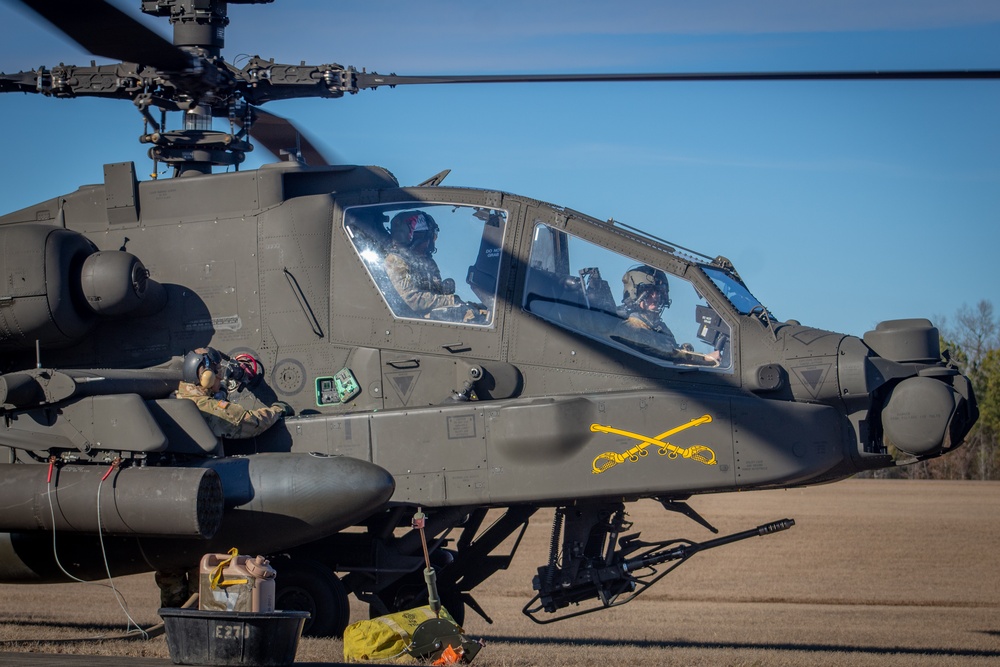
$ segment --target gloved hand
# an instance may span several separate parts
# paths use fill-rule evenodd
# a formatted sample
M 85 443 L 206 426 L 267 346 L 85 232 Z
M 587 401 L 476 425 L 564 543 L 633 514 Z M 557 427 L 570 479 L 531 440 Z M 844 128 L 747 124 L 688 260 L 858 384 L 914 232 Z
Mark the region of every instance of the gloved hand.
M 277 401 L 270 406 L 273 408 L 278 409 L 282 411 L 284 417 L 294 416 L 294 411 L 292 407 L 288 404 L 282 401 Z
M 455 293 L 456 285 L 455 280 L 451 278 L 447 278 L 442 280 L 441 286 L 442 290 L 442 294 L 446 295 L 450 295 Z

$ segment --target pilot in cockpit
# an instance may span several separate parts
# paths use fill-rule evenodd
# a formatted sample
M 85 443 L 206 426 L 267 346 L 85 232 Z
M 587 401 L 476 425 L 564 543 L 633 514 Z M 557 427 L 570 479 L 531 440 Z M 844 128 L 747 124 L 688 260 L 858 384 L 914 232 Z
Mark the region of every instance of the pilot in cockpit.
M 483 320 L 482 306 L 465 302 L 455 294 L 455 283 L 452 278 L 442 280 L 439 267 L 433 258 L 439 228 L 433 217 L 423 211 L 411 210 L 398 213 L 390 221 L 391 244 L 385 258 L 386 273 L 396 291 L 415 315 L 428 319 L 473 322 Z
M 669 286 L 666 274 L 661 270 L 645 265 L 639 265 L 628 270 L 622 277 L 624 290 L 622 306 L 619 314 L 624 318 L 612 334 L 611 338 L 643 353 L 680 364 L 718 366 L 720 357 L 718 350 L 706 355 L 694 352 L 690 344 L 679 344 L 672 332 L 662 319 L 662 310 L 670 307 Z

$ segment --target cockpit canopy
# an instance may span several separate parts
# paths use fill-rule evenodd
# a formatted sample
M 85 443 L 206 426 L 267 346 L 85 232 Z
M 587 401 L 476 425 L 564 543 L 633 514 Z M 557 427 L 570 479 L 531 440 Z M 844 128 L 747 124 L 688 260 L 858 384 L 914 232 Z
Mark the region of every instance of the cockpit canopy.
M 731 371 L 733 366 L 730 350 L 731 325 L 719 315 L 690 281 L 645 262 L 540 223 L 534 229 L 522 305 L 524 309 L 558 325 L 662 365 Z M 657 286 L 647 293 L 661 295 L 655 299 L 645 297 L 644 290 L 635 288 L 636 275 Z
M 474 326 L 493 326 L 502 243 L 508 215 L 506 211 L 465 205 L 407 202 L 402 204 L 351 207 L 345 213 L 345 226 L 368 271 L 395 317 L 403 319 L 422 319 L 453 322 Z M 404 223 L 411 224 L 410 234 L 393 233 L 394 220 L 397 228 Z M 418 243 L 428 237 L 430 242 Z
M 733 271 L 711 262 L 648 261 L 656 255 L 631 256 L 627 250 L 614 250 L 541 221 L 534 222 L 522 290 L 516 298 L 521 309 L 558 326 L 662 366 L 731 373 L 734 367 L 730 344 L 735 316 L 764 310 Z M 345 227 L 357 251 L 393 316 L 400 319 L 427 320 L 483 328 L 495 327 L 500 270 L 509 263 L 502 257 L 509 214 L 506 210 L 465 204 L 418 202 L 350 206 L 345 212 Z M 714 286 L 733 308 L 719 312 L 703 294 Z

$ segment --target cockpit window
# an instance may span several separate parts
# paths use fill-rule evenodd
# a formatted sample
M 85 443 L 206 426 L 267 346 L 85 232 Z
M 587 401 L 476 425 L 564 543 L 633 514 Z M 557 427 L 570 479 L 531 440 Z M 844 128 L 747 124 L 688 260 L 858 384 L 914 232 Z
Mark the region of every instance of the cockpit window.
M 746 315 L 756 310 L 759 311 L 766 310 L 762 304 L 752 295 L 743 283 L 723 270 L 714 267 L 702 266 L 703 270 L 721 292 L 740 313 Z M 768 312 L 768 316 L 773 320 L 774 316 Z
M 353 207 L 345 210 L 345 228 L 358 253 L 394 315 L 398 318 L 432 320 L 487 327 L 493 323 L 503 234 L 507 218 L 506 211 L 462 205 L 411 202 L 404 204 Z
M 706 301 L 689 281 L 653 266 L 538 223 L 534 231 L 522 306 L 525 310 L 558 325 L 666 366 L 691 367 L 731 371 L 733 366 L 730 349 L 731 327 Z

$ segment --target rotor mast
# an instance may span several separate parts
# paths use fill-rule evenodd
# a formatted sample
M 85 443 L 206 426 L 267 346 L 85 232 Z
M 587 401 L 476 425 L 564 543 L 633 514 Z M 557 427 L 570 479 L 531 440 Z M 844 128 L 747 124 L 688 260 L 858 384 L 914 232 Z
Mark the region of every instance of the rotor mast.
M 224 46 L 224 32 L 229 23 L 226 0 L 142 0 L 141 12 L 152 16 L 168 18 L 173 28 L 173 44 L 178 47 L 193 51 L 204 57 L 219 57 Z M 254 0 L 258 2 L 269 2 L 272 0 Z M 237 3 L 241 0 L 228 0 Z
M 213 166 L 237 166 L 245 159 L 245 152 L 252 150 L 252 145 L 233 134 L 212 130 L 213 106 L 218 100 L 215 90 L 210 89 L 178 105 L 183 112 L 183 130 L 159 131 L 144 135 L 140 140 L 154 144 L 149 153 L 154 162 L 163 161 L 174 166 L 176 176 L 210 174 Z M 266 4 L 274 0 L 142 0 L 141 11 L 146 14 L 168 19 L 173 28 L 173 45 L 186 52 L 199 62 L 222 63 L 221 52 L 225 45 L 225 28 L 229 25 L 228 4 Z

